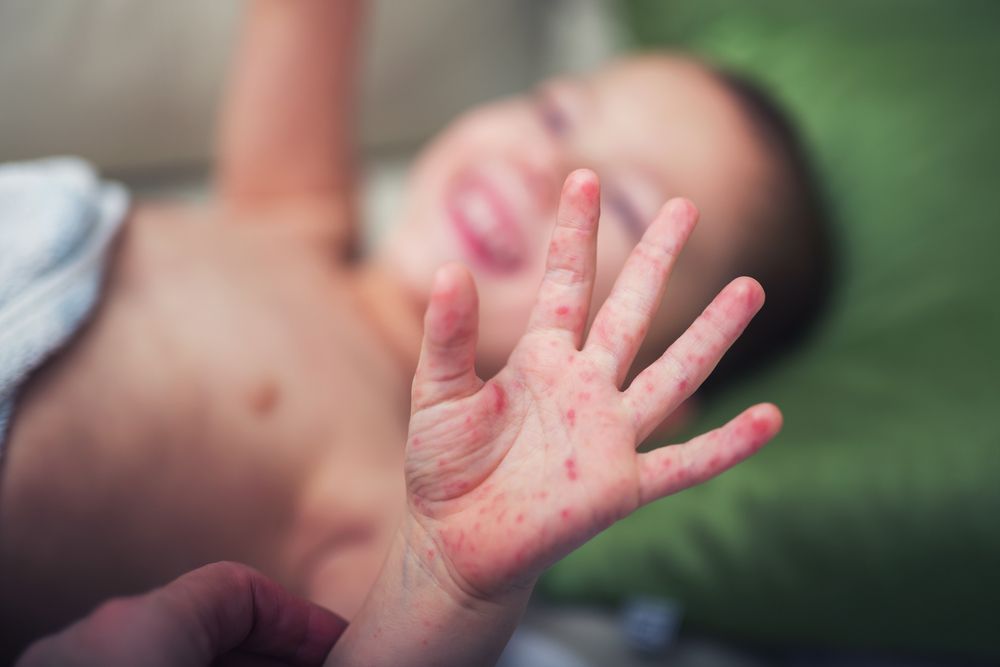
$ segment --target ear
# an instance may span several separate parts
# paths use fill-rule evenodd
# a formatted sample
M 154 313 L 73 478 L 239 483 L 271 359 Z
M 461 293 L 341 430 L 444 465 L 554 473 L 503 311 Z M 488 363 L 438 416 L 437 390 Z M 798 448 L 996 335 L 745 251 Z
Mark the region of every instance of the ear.
M 682 403 L 662 422 L 656 427 L 643 443 L 642 449 L 644 450 L 658 446 L 671 441 L 694 422 L 700 412 L 701 404 L 697 394 L 689 397 Z

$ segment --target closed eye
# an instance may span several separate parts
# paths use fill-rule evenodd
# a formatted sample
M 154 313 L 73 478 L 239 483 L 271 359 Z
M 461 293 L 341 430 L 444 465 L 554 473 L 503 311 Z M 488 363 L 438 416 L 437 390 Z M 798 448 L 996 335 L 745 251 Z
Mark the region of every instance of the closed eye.
M 647 227 L 646 222 L 639 213 L 637 207 L 619 190 L 613 187 L 604 189 L 602 193 L 602 200 L 606 207 L 617 216 L 637 241 L 642 237 Z
M 546 130 L 554 136 L 559 137 L 565 136 L 571 129 L 569 115 L 559 105 L 550 94 L 543 90 L 538 90 L 535 95 L 535 105 L 542 123 Z

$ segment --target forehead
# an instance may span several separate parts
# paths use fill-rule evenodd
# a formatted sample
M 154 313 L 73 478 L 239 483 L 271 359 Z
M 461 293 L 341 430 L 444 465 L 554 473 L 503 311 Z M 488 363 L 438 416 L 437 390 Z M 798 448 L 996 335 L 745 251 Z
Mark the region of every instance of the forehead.
M 681 57 L 657 55 L 621 61 L 582 81 L 593 104 L 595 130 L 613 136 L 608 148 L 619 147 L 623 153 L 646 161 L 669 177 L 709 168 L 720 174 L 736 171 L 761 157 L 747 119 L 735 97 L 717 77 L 701 64 Z
M 767 156 L 734 94 L 706 66 L 686 58 L 668 55 L 652 55 L 629 59 L 612 65 L 579 82 L 590 101 L 596 152 L 610 162 L 636 163 L 660 181 L 666 197 L 681 195 L 693 198 L 705 217 L 735 217 L 734 208 L 747 204 L 747 199 L 760 184 Z

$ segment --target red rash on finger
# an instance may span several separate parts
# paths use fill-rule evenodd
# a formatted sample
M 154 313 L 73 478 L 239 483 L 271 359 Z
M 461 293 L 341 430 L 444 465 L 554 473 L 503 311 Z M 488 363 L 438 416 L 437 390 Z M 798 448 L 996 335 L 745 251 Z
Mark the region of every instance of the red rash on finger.
M 522 514 L 518 514 L 516 518 L 516 523 L 521 524 L 519 523 L 523 523 L 524 519 L 524 515 Z
M 586 200 L 588 204 L 596 204 L 599 196 L 599 191 L 600 191 L 598 183 L 594 181 L 588 181 L 581 185 L 580 192 Z
M 559 306 L 555 311 L 557 315 L 563 316 L 568 314 L 570 309 L 566 306 Z
M 603 320 L 599 320 L 594 329 L 594 333 L 601 339 L 605 341 L 609 341 L 613 339 L 613 335 L 609 328 L 608 324 Z
M 578 396 L 581 401 L 585 402 L 590 400 L 591 396 L 590 392 L 579 392 Z
M 420 444 L 420 438 L 416 436 L 412 438 L 411 442 L 411 446 L 414 448 L 418 448 Z
M 571 408 L 566 413 L 566 418 L 569 425 L 571 427 L 575 426 L 576 415 L 575 410 Z
M 571 514 L 571 510 L 568 508 L 563 508 L 560 513 L 561 517 L 565 520 L 569 519 L 569 518 Z
M 492 386 L 492 390 L 494 395 L 493 402 L 494 412 L 497 414 L 502 414 L 506 406 L 507 400 L 506 393 L 500 385 L 494 383 Z
M 566 470 L 567 478 L 572 481 L 578 480 L 578 472 L 576 468 L 576 464 L 574 458 L 567 458 L 564 463 Z

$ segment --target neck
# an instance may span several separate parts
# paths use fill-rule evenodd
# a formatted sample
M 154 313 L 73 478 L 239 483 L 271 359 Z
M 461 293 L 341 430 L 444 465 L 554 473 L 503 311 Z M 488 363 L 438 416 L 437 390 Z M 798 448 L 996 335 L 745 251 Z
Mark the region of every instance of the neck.
M 417 365 L 422 335 L 422 308 L 417 299 L 395 280 L 379 259 L 371 259 L 358 268 L 354 275 L 354 292 L 359 311 L 370 327 L 386 346 L 388 352 L 408 380 L 412 377 Z

